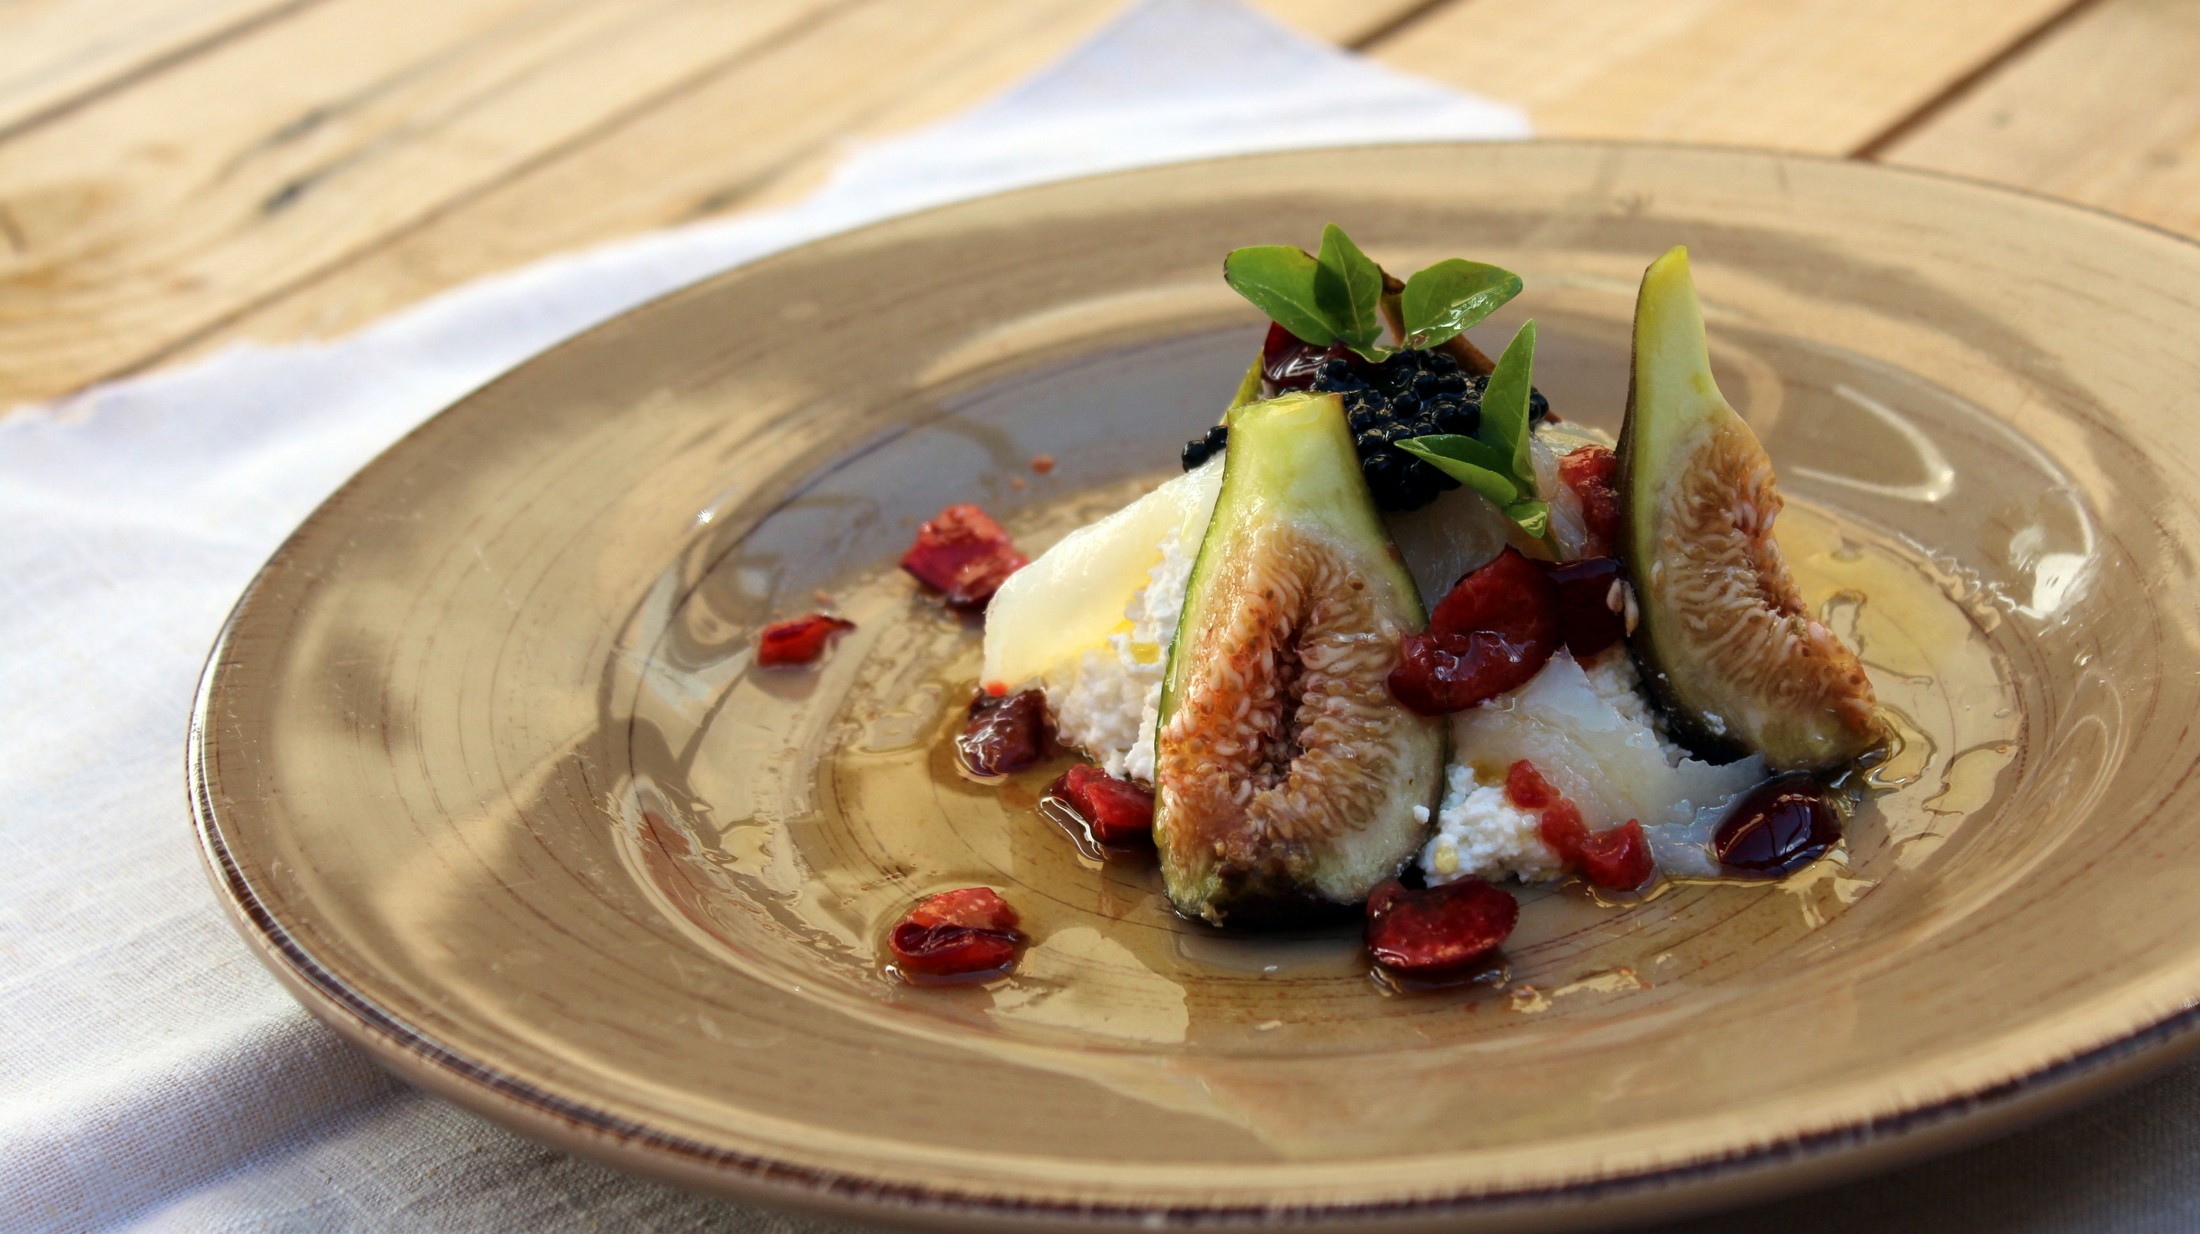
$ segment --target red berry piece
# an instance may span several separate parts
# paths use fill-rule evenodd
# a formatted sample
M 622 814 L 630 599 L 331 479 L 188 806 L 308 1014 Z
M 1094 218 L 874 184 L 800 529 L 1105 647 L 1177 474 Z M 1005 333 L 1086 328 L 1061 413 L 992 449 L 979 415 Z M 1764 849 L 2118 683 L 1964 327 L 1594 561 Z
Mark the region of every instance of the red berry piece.
M 1616 486 L 1617 462 L 1614 452 L 1604 446 L 1590 445 L 1578 448 L 1560 459 L 1558 464 L 1559 478 L 1576 496 L 1581 506 L 1589 539 L 1586 555 L 1602 555 L 1609 552 L 1619 533 L 1621 502 Z
M 1588 834 L 1580 843 L 1577 860 L 1580 873 L 1592 885 L 1605 890 L 1630 891 L 1642 886 L 1654 874 L 1655 862 L 1639 820 L 1630 820 L 1623 824 Z
M 1463 577 L 1436 605 L 1429 622 L 1430 632 L 1453 633 L 1484 631 L 1508 634 L 1524 641 L 1551 621 L 1551 595 L 1539 566 L 1509 545 L 1490 561 Z
M 1393 973 L 1422 980 L 1460 975 L 1503 943 L 1517 923 L 1518 905 L 1511 895 L 1482 880 L 1469 878 L 1422 890 L 1409 890 L 1393 879 L 1378 886 L 1368 902 L 1364 939 L 1376 964 Z
M 1442 715 L 1464 710 L 1532 680 L 1560 644 L 1556 593 L 1540 567 L 1509 546 L 1499 556 L 1459 581 L 1435 608 L 1426 633 L 1406 637 L 1401 646 L 1400 662 L 1388 677 L 1391 693 L 1403 705 L 1422 715 Z
M 951 505 L 920 528 L 913 544 L 900 560 L 900 567 L 926 585 L 942 593 L 950 606 L 971 610 L 982 609 L 1000 584 L 1030 560 L 1017 551 L 1005 530 L 981 508 L 973 504 Z
M 1133 783 L 1113 777 L 1091 764 L 1077 764 L 1056 780 L 1047 792 L 1079 816 L 1096 841 L 1110 846 L 1150 841 L 1154 807 L 1153 792 Z
M 1542 810 L 1538 830 L 1540 836 L 1568 868 L 1578 867 L 1582 854 L 1591 834 L 1578 807 L 1568 799 L 1560 797 Z
M 1620 642 L 1626 635 L 1624 608 L 1625 569 L 1618 559 L 1610 557 L 1589 557 L 1566 563 L 1546 565 L 1545 572 L 1557 596 L 1557 619 L 1563 642 L 1577 659 L 1587 659 Z
M 1721 864 L 1733 869 L 1771 876 L 1783 875 L 1819 857 L 1841 839 L 1841 824 L 1822 787 L 1807 773 L 1794 772 L 1772 778 L 1735 801 L 1713 835 L 1712 849 Z
M 972 887 L 933 895 L 922 902 L 891 929 L 888 940 L 896 970 L 907 980 L 981 979 L 1003 973 L 1015 962 L 1017 949 L 1024 940 L 1016 913 L 993 889 Z
M 1349 349 L 1340 343 L 1323 347 L 1305 342 L 1279 324 L 1272 323 L 1264 341 L 1262 356 L 1262 373 L 1268 392 L 1275 394 L 1311 388 L 1323 364 L 1333 358 L 1355 359 Z
M 1579 872 L 1591 885 L 1608 890 L 1633 890 L 1647 881 L 1655 871 L 1655 862 L 1638 819 L 1596 832 L 1589 829 L 1577 805 L 1556 791 L 1528 760 L 1518 760 L 1508 771 L 1505 794 L 1512 805 L 1524 811 L 1540 811 L 1537 833 L 1567 867 Z
M 980 692 L 969 705 L 966 724 L 956 743 L 961 762 L 972 775 L 982 778 L 994 778 L 1032 766 L 1045 756 L 1050 737 L 1043 693 L 1028 689 L 1009 696 Z
M 1558 792 L 1544 778 L 1530 760 L 1523 759 L 1514 762 L 1508 770 L 1505 791 L 1508 802 L 1522 810 L 1540 810 L 1560 799 Z
M 814 614 L 769 625 L 760 633 L 756 661 L 761 666 L 805 665 L 816 661 L 835 637 L 856 628 L 854 623 L 822 614 Z

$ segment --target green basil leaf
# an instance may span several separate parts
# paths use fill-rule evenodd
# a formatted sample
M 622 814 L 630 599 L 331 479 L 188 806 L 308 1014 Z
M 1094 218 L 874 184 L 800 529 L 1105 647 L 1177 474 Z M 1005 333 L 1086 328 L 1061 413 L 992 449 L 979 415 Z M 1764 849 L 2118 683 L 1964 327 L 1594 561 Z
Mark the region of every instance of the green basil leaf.
M 1510 472 L 1510 453 L 1470 436 L 1451 434 L 1433 434 L 1399 440 L 1395 444 L 1426 460 L 1445 459 L 1468 463 L 1487 469 L 1501 476 L 1508 476 Z
M 1230 251 L 1223 266 L 1226 282 L 1265 314 L 1301 340 L 1319 347 L 1337 342 L 1339 330 L 1320 306 L 1315 287 L 1317 260 L 1295 246 L 1251 246 Z
M 1511 476 L 1522 483 L 1524 492 L 1532 497 L 1537 492 L 1530 446 L 1529 401 L 1537 328 L 1532 318 L 1522 326 L 1503 352 L 1489 378 L 1481 399 L 1481 417 L 1476 437 L 1508 454 Z
M 1382 336 L 1384 325 L 1381 313 L 1383 277 L 1379 266 L 1365 255 L 1339 227 L 1332 223 L 1324 228 L 1314 281 L 1316 302 L 1344 343 L 1372 359 L 1380 358 L 1368 354 Z
M 1406 282 L 1399 305 L 1406 330 L 1404 346 L 1423 350 L 1441 344 L 1476 324 L 1522 291 L 1522 280 L 1517 275 L 1497 267 L 1461 259 L 1447 259 L 1413 274 Z
M 1508 507 L 1520 501 L 1521 493 L 1505 472 L 1507 461 L 1503 455 L 1474 438 L 1446 434 L 1404 439 L 1395 444 L 1502 507 Z
M 1505 508 L 1504 513 L 1531 536 L 1540 539 L 1548 536 L 1549 524 L 1549 508 L 1546 502 L 1538 500 L 1518 502 Z

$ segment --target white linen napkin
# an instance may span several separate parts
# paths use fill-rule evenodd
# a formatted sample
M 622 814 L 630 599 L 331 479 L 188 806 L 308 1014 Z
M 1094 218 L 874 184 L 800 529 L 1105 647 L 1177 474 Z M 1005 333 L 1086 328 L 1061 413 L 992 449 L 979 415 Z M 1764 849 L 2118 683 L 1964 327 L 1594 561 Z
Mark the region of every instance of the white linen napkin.
M 1399 74 L 1299 36 L 1227 0 L 1149 0 L 1027 84 L 954 120 L 853 153 L 818 194 L 788 209 L 669 231 L 480 281 L 334 343 L 230 349 L 199 363 L 12 413 L 0 426 L 0 689 L 10 730 L 0 754 L 0 1221 L 7 1231 L 174 1230 L 840 1229 L 692 1196 L 543 1149 L 399 1084 L 305 1015 L 253 961 L 217 908 L 193 843 L 180 773 L 186 718 L 201 661 L 226 611 L 260 564 L 320 499 L 385 445 L 459 395 L 560 338 L 688 281 L 782 247 L 875 219 L 994 190 L 1085 173 L 1248 150 L 1353 142 L 1524 136 L 1520 112 Z

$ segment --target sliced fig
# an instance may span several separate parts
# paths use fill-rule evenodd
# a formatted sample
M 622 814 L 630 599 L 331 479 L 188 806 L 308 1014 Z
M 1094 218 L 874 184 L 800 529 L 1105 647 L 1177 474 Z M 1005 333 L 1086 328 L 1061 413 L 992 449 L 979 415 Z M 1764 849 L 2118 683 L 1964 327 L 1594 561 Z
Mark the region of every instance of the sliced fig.
M 1195 564 L 1165 676 L 1156 745 L 1154 833 L 1169 898 L 1180 911 L 1219 925 L 1258 927 L 1298 924 L 1359 903 L 1416 852 L 1426 827 L 1414 807 L 1432 807 L 1441 785 L 1443 728 L 1398 706 L 1384 686 L 1404 637 L 1423 626 L 1422 604 L 1374 509 L 1338 396 L 1301 393 L 1233 409 L 1222 490 Z
M 1636 308 L 1631 386 L 1618 454 L 1622 504 L 1619 551 L 1638 595 L 1639 619 L 1628 645 L 1682 740 L 1708 759 L 1759 753 L 1774 769 L 1822 769 L 1850 762 L 1884 739 L 1871 685 L 1855 653 L 1807 611 L 1772 533 L 1781 504 L 1770 460 L 1751 430 L 1720 393 L 1711 371 L 1703 319 L 1684 248 L 1674 248 L 1654 262 L 1645 273 Z

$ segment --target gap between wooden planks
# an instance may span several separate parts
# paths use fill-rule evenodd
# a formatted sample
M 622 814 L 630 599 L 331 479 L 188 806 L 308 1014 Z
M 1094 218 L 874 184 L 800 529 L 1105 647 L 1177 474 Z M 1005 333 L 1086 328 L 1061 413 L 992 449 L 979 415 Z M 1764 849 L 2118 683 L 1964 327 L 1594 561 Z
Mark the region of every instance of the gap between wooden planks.
M 2078 6 L 2066 24 L 1945 102 L 1926 123 L 1905 129 L 1874 153 L 1879 159 L 2013 184 L 2115 212 L 2189 236 L 2200 236 L 2200 42 L 2200 5 L 2187 0 L 2103 0 Z
M 750 5 L 596 0 L 323 0 L 279 20 L 244 26 L 163 72 L 73 106 L 45 103 L 54 118 L 0 144 L 0 372 L 0 403 L 52 394 L 244 337 L 283 339 L 348 330 L 438 289 L 545 255 L 704 215 L 785 201 L 814 184 L 848 139 L 900 130 L 965 107 L 1082 39 L 1117 10 L 1113 0 L 1027 0 L 995 6 L 932 0 L 788 0 Z M 1378 59 L 1526 106 L 1543 133 L 1727 141 L 1842 154 L 1897 126 L 2065 11 L 2069 0 L 1680 0 L 1652 6 L 1630 0 L 1268 1 L 1267 9 L 1336 42 L 1370 41 Z M 1938 130 L 1925 124 L 1888 153 L 1911 158 Z M 0 59 L 0 118 L 9 82 Z

